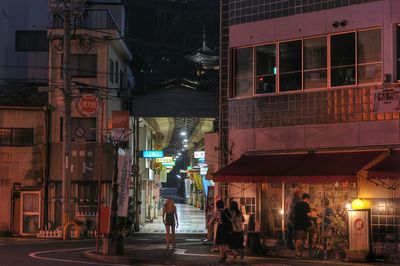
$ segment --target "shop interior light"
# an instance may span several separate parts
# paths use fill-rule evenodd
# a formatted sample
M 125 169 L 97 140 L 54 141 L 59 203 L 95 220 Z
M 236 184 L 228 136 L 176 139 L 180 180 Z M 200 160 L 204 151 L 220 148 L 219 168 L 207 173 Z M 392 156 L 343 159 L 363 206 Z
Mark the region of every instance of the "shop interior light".
M 345 207 L 347 210 L 351 210 L 352 208 L 351 204 L 349 203 L 348 202 L 345 206 Z
M 281 216 L 282 215 L 284 215 L 284 210 L 282 208 L 280 211 Z

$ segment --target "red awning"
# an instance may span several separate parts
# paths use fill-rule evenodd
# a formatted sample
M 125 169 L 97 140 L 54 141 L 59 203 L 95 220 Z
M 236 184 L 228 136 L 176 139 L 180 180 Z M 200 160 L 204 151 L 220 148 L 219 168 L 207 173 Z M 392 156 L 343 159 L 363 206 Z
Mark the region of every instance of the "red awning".
M 393 151 L 390 155 L 374 166 L 369 169 L 368 170 L 367 174 L 368 178 L 379 179 L 400 179 L 400 151 Z
M 279 183 L 283 182 L 290 183 L 316 183 L 356 181 L 357 173 L 370 162 L 384 151 L 355 151 L 353 152 L 331 152 L 333 153 L 324 152 L 296 154 L 270 154 L 266 155 L 254 154 L 245 154 L 237 160 L 213 174 L 213 180 L 217 182 L 260 182 Z

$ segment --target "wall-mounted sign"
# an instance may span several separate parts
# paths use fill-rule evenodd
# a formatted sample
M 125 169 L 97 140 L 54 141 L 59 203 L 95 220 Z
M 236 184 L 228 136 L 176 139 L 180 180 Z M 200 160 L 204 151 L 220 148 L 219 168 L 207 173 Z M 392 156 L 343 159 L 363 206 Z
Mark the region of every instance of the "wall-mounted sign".
M 84 94 L 77 99 L 77 109 L 79 113 L 85 116 L 87 116 L 95 114 L 98 110 L 99 104 L 97 96 L 89 94 Z
M 112 111 L 112 128 L 122 128 L 126 129 L 129 128 L 129 111 Z
M 173 158 L 174 157 L 164 157 L 162 158 L 158 158 L 157 157 L 156 162 L 165 163 L 172 163 L 174 161 Z
M 195 151 L 194 154 L 194 158 L 198 159 L 203 158 L 205 158 L 205 151 Z
M 163 158 L 164 156 L 164 152 L 162 151 L 147 150 L 145 151 L 141 151 L 139 155 L 139 157 L 146 158 Z
M 400 112 L 400 88 L 387 88 L 385 89 L 376 89 L 374 94 L 373 111 L 376 113 Z

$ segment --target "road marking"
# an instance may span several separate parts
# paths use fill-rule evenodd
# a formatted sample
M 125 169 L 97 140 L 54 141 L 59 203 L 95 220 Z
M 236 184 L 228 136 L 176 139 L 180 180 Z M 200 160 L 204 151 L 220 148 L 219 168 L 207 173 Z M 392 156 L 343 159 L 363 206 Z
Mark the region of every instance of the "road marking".
M 186 249 L 175 249 L 174 254 L 179 255 L 185 255 L 185 252 L 188 250 Z
M 85 248 L 81 248 L 65 249 L 51 250 L 35 252 L 29 254 L 29 257 L 36 259 L 54 261 L 70 263 L 79 264 L 101 265 L 107 265 L 109 266 L 114 265 L 127 266 L 129 265 L 121 264 L 99 263 L 96 262 L 84 261 L 75 260 L 59 259 L 40 256 L 38 255 L 40 254 L 53 253 L 58 252 L 73 251 L 84 250 L 93 249 L 93 247 L 87 247 Z
M 24 242 L 15 242 L 15 240 L 11 240 L 10 242 L 6 243 L 0 243 L 0 245 L 6 246 L 19 245 L 44 244 L 58 243 L 73 242 L 87 242 L 94 241 L 94 239 L 89 239 L 71 240 L 54 240 L 50 241 L 46 240 L 39 240 L 35 239 L 31 241 L 22 240 L 20 240 Z

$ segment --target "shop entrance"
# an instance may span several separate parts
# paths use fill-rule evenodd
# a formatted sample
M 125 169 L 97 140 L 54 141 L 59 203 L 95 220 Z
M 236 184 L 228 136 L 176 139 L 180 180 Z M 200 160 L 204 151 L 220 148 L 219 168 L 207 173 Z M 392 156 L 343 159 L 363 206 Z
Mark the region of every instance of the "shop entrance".
M 30 191 L 28 192 L 21 192 L 21 206 L 20 227 L 20 231 L 22 236 L 34 236 L 37 232 L 40 227 L 40 222 L 41 208 L 40 204 L 41 200 L 41 191 Z

